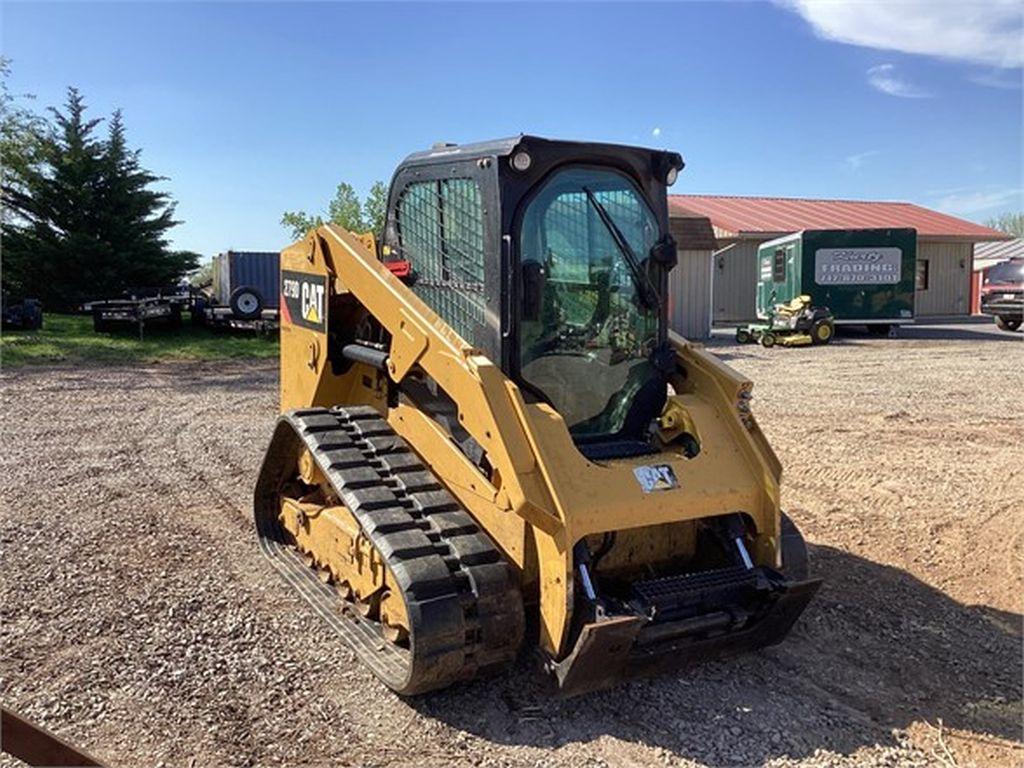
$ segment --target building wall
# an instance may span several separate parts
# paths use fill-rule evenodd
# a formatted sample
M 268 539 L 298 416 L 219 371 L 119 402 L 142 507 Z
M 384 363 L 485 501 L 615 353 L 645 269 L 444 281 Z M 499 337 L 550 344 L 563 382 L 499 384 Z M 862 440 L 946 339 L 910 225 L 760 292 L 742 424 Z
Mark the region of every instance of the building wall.
M 928 287 L 924 290 L 919 288 L 916 292 L 915 313 L 918 317 L 941 315 L 966 315 L 971 313 L 971 282 L 973 247 L 970 243 L 949 243 L 921 241 L 918 247 L 917 261 L 927 260 L 928 264 Z
M 713 305 L 713 319 L 715 323 L 735 323 L 752 321 L 756 319 L 757 250 L 762 241 L 758 240 L 738 241 L 729 248 L 721 250 L 714 255 L 712 283 Z
M 672 330 L 689 339 L 704 339 L 710 337 L 711 323 L 711 288 L 712 250 L 678 250 L 677 255 L 677 265 L 669 274 L 669 323 Z

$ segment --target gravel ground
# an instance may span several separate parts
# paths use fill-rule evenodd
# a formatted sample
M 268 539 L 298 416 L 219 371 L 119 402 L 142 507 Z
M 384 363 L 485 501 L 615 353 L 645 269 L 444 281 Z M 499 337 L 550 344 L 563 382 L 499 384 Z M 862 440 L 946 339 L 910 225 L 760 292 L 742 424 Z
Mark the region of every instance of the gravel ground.
M 766 350 L 715 341 L 713 350 L 755 381 L 755 411 L 786 467 L 783 501 L 812 544 L 812 569 L 827 581 L 786 644 L 691 671 L 568 701 L 547 699 L 528 658 L 503 677 L 404 702 L 375 682 L 272 572 L 257 550 L 249 512 L 250 490 L 275 416 L 277 372 L 272 362 L 132 367 L 24 369 L 3 374 L 0 540 L 0 690 L 4 703 L 118 766 L 214 765 L 747 766 L 1023 765 L 1021 683 L 1022 545 L 1024 541 L 1024 418 L 1020 406 L 1021 337 L 967 327 L 898 340 L 848 337 L 827 348 Z

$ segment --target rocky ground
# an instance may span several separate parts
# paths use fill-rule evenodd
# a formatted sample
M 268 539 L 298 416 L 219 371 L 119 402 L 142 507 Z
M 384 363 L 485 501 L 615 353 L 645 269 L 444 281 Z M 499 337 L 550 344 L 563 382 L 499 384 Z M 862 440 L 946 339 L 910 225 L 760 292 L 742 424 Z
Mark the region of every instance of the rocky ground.
M 406 702 L 392 695 L 371 677 L 270 570 L 255 544 L 249 509 L 252 483 L 275 416 L 277 373 L 273 362 L 85 368 L 27 368 L 3 374 L 3 449 L 0 458 L 0 692 L 4 703 L 117 766 L 382 765 L 585 766 L 705 765 L 710 766 L 1007 766 L 1023 764 L 1021 686 L 1022 545 L 1024 541 L 1024 411 L 1020 404 L 1022 337 L 969 328 L 898 340 L 851 336 L 827 348 L 772 350 L 717 343 L 714 351 L 755 381 L 755 412 L 786 467 L 783 501 L 812 544 L 813 570 L 827 581 L 786 644 L 726 662 L 569 701 L 548 699 L 528 658 L 503 677 Z

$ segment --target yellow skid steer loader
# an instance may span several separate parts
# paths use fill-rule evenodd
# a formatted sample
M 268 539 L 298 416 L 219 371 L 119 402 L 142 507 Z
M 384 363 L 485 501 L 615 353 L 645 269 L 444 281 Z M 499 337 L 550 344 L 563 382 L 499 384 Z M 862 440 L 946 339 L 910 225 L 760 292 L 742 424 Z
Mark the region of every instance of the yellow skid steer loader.
M 385 684 L 401 694 L 415 694 L 506 668 L 524 646 L 538 647 L 553 681 L 567 694 L 605 687 L 622 679 L 778 642 L 787 634 L 819 585 L 808 577 L 803 538 L 779 509 L 780 465 L 751 413 L 751 382 L 666 328 L 667 276 L 677 257 L 668 222 L 667 191 L 684 164 L 678 154 L 641 148 L 518 137 L 473 145 L 441 145 L 406 158 L 391 181 L 384 232 L 377 237 L 325 225 L 281 252 L 281 411 L 255 490 L 255 515 L 262 548 L 279 571 Z

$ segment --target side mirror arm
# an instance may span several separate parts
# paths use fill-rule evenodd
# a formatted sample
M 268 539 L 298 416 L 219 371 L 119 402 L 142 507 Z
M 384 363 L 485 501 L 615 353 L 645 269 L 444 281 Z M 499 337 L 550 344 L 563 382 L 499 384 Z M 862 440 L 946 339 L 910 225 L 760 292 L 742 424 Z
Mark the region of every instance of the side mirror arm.
M 666 233 L 650 248 L 650 257 L 656 263 L 667 273 L 677 265 L 677 243 L 670 233 Z

